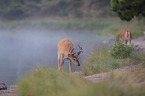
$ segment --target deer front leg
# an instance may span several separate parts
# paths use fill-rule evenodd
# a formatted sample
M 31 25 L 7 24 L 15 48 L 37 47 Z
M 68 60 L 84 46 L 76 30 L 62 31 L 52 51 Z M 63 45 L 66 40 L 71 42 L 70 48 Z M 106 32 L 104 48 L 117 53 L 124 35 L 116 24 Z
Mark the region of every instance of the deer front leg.
M 71 70 L 71 60 L 69 60 L 69 65 L 70 75 L 72 73 Z
M 58 56 L 58 71 L 60 71 L 60 56 Z
M 60 59 L 61 62 L 59 64 L 59 71 L 62 71 L 62 65 L 64 64 L 63 61 L 63 56 L 61 54 L 60 58 L 61 60 Z

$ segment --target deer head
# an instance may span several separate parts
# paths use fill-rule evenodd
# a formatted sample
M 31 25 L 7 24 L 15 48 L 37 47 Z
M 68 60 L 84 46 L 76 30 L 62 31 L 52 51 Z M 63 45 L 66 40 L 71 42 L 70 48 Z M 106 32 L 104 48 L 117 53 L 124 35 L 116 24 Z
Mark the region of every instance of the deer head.
M 79 56 L 81 52 L 83 52 L 82 46 L 81 48 L 78 44 L 79 50 L 79 51 L 75 53 L 73 52 L 74 48 L 71 50 L 71 46 L 69 50 L 68 59 L 69 59 L 75 64 L 78 66 L 80 66 L 79 60 L 78 57 Z

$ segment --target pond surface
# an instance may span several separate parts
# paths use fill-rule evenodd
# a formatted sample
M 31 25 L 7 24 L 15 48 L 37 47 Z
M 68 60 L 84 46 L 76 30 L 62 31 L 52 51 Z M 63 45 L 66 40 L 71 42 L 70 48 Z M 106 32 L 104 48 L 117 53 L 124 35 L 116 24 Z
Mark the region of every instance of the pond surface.
M 0 33 L 0 81 L 4 82 L 6 85 L 10 85 L 15 84 L 18 79 L 19 78 L 27 72 L 28 72 L 34 68 L 39 66 L 41 64 L 47 67 L 53 68 L 57 68 L 57 45 L 60 39 L 66 38 L 70 39 L 73 42 L 74 46 L 74 52 L 78 51 L 78 44 L 83 48 L 84 52 L 79 56 L 80 60 L 80 63 L 83 63 L 90 53 L 92 53 L 96 46 L 102 46 L 102 41 L 106 39 L 106 37 L 99 36 L 95 34 L 95 33 L 91 31 L 75 30 L 58 30 L 38 29 L 22 29 L 2 30 L 1 28 Z M 72 71 L 79 70 L 80 70 L 80 67 L 78 67 L 74 64 L 72 64 Z M 67 72 L 68 70 L 68 62 L 66 59 L 65 64 L 65 68 Z

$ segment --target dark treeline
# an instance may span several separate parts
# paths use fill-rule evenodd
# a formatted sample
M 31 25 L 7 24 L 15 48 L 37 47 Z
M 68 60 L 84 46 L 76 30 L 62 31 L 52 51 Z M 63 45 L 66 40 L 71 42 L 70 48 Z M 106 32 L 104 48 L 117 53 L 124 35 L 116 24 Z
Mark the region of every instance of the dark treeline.
M 0 0 L 0 18 L 5 19 L 20 19 L 28 17 L 33 17 L 50 16 L 60 16 L 72 18 L 89 18 L 87 17 L 95 18 L 99 16 L 108 16 L 112 14 L 110 10 L 110 1 L 112 0 Z

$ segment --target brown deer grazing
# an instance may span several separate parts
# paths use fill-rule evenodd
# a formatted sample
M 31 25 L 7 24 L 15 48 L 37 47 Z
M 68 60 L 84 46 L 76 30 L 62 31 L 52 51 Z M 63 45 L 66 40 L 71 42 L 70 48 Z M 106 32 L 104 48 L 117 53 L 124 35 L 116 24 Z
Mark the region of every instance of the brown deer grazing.
M 130 46 L 132 37 L 131 32 L 129 30 L 125 30 L 120 34 L 119 38 L 119 42 L 121 42 L 123 39 L 124 45 L 127 45 L 127 42 L 129 42 L 129 46 Z
M 69 70 L 71 75 L 71 61 L 78 66 L 80 66 L 79 60 L 78 57 L 79 56 L 82 51 L 83 53 L 83 49 L 78 45 L 79 49 L 79 51 L 75 53 L 74 54 L 74 50 L 73 45 L 71 41 L 67 39 L 63 39 L 59 41 L 58 46 L 58 69 L 60 72 L 63 67 L 63 73 L 64 71 L 64 60 L 67 59 L 69 60 Z

